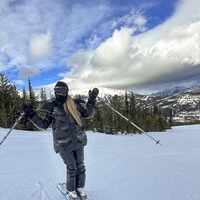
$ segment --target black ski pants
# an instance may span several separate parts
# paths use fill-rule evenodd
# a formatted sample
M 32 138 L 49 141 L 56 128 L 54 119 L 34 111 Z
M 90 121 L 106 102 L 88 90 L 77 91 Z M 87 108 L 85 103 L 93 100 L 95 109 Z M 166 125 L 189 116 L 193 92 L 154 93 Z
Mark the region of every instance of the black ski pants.
M 66 165 L 67 172 L 66 181 L 67 190 L 70 191 L 72 191 L 76 189 L 77 188 L 84 187 L 85 185 L 85 180 L 86 176 L 85 171 L 86 171 L 84 163 L 84 147 L 81 148 L 75 151 L 64 150 L 60 150 L 59 153 L 63 160 Z

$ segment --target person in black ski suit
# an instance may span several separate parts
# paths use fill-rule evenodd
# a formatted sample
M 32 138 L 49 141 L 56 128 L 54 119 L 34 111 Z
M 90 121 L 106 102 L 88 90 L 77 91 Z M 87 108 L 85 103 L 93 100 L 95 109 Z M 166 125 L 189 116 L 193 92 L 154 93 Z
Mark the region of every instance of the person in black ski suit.
M 87 199 L 86 195 L 83 189 L 85 185 L 86 171 L 84 163 L 84 147 L 87 143 L 87 138 L 86 134 L 82 125 L 81 118 L 89 118 L 93 116 L 95 108 L 95 100 L 99 92 L 98 88 L 89 91 L 89 97 L 85 108 L 80 104 L 85 101 L 78 99 L 80 100 L 73 100 L 68 94 L 69 89 L 66 83 L 58 80 L 54 88 L 56 99 L 50 102 L 45 103 L 41 110 L 47 114 L 42 118 L 39 117 L 30 104 L 22 104 L 22 109 L 27 116 L 28 116 L 35 126 L 42 129 L 47 129 L 51 124 L 52 128 L 54 147 L 55 152 L 59 154 L 63 160 L 66 165 L 67 171 L 66 189 L 68 198 L 71 200 L 79 199 L 76 195 L 84 197 L 81 199 Z

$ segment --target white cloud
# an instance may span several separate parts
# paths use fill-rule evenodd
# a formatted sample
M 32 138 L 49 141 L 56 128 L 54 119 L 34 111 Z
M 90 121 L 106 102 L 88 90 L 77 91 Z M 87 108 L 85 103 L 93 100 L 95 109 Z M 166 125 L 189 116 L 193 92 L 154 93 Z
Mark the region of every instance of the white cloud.
M 32 76 L 51 69 L 65 66 L 67 61 L 67 69 L 70 65 L 70 72 L 66 73 L 60 72 L 60 76 L 64 78 L 74 79 L 70 84 L 74 83 L 75 87 L 84 87 L 84 85 L 97 84 L 109 87 L 114 87 L 118 89 L 135 89 L 159 86 L 167 82 L 173 83 L 174 82 L 188 79 L 199 73 L 199 63 L 200 57 L 199 49 L 200 29 L 199 25 L 200 21 L 200 14 L 199 10 L 200 4 L 200 0 L 180 0 L 176 7 L 176 12 L 168 20 L 151 30 L 146 30 L 148 18 L 145 18 L 142 12 L 142 6 L 137 9 L 133 9 L 127 13 L 127 8 L 123 11 L 125 16 L 118 15 L 118 7 L 113 4 L 109 6 L 109 2 L 103 1 L 96 6 L 97 2 L 89 1 L 85 4 L 79 3 L 74 4 L 70 1 L 51 1 L 45 0 L 41 3 L 39 0 L 29 1 L 22 0 L 22 1 L 5 0 L 0 2 L 0 13 L 2 17 L 0 31 L 0 71 L 13 70 L 19 70 L 21 77 Z M 147 2 L 142 0 L 143 7 L 150 7 L 158 1 Z M 144 32 L 136 36 L 132 36 L 135 31 Z M 112 34 L 109 32 L 116 27 Z
M 19 73 L 19 77 L 22 78 L 24 78 L 31 77 L 40 73 L 40 70 L 36 67 L 35 67 L 27 68 L 29 67 L 25 67 L 21 69 Z
M 71 77 L 76 76 L 80 83 L 101 85 L 107 87 L 113 87 L 118 89 L 127 88 L 134 90 L 142 88 L 158 88 L 166 83 L 171 84 L 189 80 L 193 77 L 200 74 L 200 23 L 199 14 L 200 0 L 198 3 L 194 0 L 189 1 L 181 0 L 178 6 L 175 14 L 163 24 L 151 30 L 137 36 L 132 36 L 133 30 L 127 28 L 123 28 L 120 30 L 115 30 L 112 37 L 109 38 L 104 42 L 95 50 L 92 52 L 78 52 L 71 57 L 68 62 L 72 67 Z M 139 26 L 144 27 L 146 21 L 142 17 L 138 17 L 137 22 Z
M 145 26 L 147 22 L 147 19 L 145 18 L 143 14 L 140 10 L 138 11 L 133 8 L 132 9 L 130 13 L 123 16 L 117 20 L 118 21 L 113 22 L 112 27 L 114 28 L 118 26 L 125 27 L 132 27 L 132 29 L 139 30 L 141 32 L 142 32 L 146 31 L 146 27 Z
M 87 39 L 93 31 L 93 27 L 98 25 L 98 24 L 108 12 L 108 6 L 101 4 L 97 6 L 91 2 L 86 2 L 90 5 L 83 4 L 79 2 L 75 3 L 68 1 L 51 1 L 45 0 L 41 2 L 40 0 L 27 1 L 23 0 L 22 1 L 4 0 L 0 2 L 1 27 L 0 28 L 0 71 L 6 71 L 16 69 L 20 70 L 23 66 L 33 66 L 37 61 L 37 67 L 42 71 L 46 70 L 47 71 L 58 66 L 65 66 L 67 57 L 78 48 L 83 46 L 86 44 L 80 42 L 83 36 Z M 87 45 L 91 44 L 89 41 Z
M 28 49 L 29 50 L 29 54 L 30 62 L 33 63 L 34 63 L 50 55 L 52 50 L 52 47 L 51 36 L 49 32 L 47 34 L 43 34 L 35 35 L 31 37 Z
M 91 65 L 95 67 L 94 69 L 102 68 L 105 69 L 110 67 L 111 68 L 117 68 L 117 66 L 119 66 L 123 65 L 124 58 L 127 56 L 128 51 L 131 37 L 130 37 L 134 30 L 126 28 L 123 28 L 119 31 L 117 30 L 116 29 L 111 38 L 109 38 L 97 48 L 90 62 Z
M 146 29 L 145 25 L 147 21 L 145 17 L 141 15 L 137 16 L 136 16 L 134 20 L 134 24 L 136 24 L 136 25 L 141 32 L 147 31 L 146 30 Z
M 86 52 L 80 51 L 73 55 L 68 61 L 68 65 L 72 66 L 71 72 L 66 74 L 65 76 L 74 78 L 79 79 L 82 83 L 87 84 L 92 84 L 97 81 L 100 84 L 108 84 L 116 82 L 119 83 L 119 80 L 115 78 L 116 74 L 121 73 L 121 68 L 127 65 L 124 62 L 128 53 L 129 45 L 133 29 L 124 28 L 120 31 L 116 30 L 111 38 L 109 38 L 103 43 L 93 52 Z M 77 85 L 77 81 L 76 84 L 79 88 L 80 85 Z
M 12 82 L 19 85 L 25 85 L 24 81 L 22 80 L 13 80 Z

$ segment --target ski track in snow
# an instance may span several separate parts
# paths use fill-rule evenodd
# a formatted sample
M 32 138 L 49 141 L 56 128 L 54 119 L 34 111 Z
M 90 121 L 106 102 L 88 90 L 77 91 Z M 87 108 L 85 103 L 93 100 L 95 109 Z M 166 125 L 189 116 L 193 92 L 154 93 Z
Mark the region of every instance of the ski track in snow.
M 87 132 L 88 138 L 88 144 L 85 149 L 85 160 L 87 177 L 85 189 L 90 200 L 116 200 L 120 199 L 127 200 L 200 200 L 200 125 L 174 127 L 166 132 L 152 133 L 148 133 L 153 137 L 160 140 L 163 146 L 157 145 L 149 138 L 144 135 L 137 135 L 129 136 L 121 135 L 108 135 L 100 133 Z M 65 182 L 65 166 L 58 154 L 54 153 L 53 149 L 51 129 L 45 131 L 35 132 L 13 130 L 9 136 L 0 147 L 0 200 L 63 200 L 65 199 L 56 186 L 60 182 Z M 0 141 L 5 136 L 9 129 L 0 128 Z

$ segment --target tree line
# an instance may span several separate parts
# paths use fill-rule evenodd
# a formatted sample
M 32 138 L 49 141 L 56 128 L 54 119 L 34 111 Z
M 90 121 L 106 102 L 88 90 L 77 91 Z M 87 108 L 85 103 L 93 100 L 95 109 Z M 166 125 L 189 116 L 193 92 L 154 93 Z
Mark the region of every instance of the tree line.
M 169 119 L 163 115 L 162 111 L 155 103 L 152 107 L 144 108 L 141 104 L 137 104 L 133 93 L 128 95 L 126 91 L 124 95 L 117 95 L 111 96 L 111 95 L 104 97 L 104 101 L 126 118 L 126 120 L 121 116 L 115 112 L 106 105 L 102 103 L 97 104 L 95 113 L 93 118 L 84 120 L 85 129 L 110 134 L 124 133 L 122 134 L 137 133 L 141 133 L 138 129 L 129 122 L 131 121 L 139 127 L 145 132 L 160 131 L 164 131 L 169 128 L 171 128 L 170 117 Z
M 42 88 L 40 92 L 40 96 L 37 96 L 32 88 L 30 78 L 28 78 L 28 91 L 26 91 L 25 87 L 24 87 L 22 92 L 20 93 L 16 86 L 10 83 L 8 79 L 8 77 L 1 73 L 0 74 L 0 127 L 6 128 L 10 128 L 15 122 L 22 112 L 22 103 L 31 104 L 35 110 L 36 110 L 42 115 L 41 110 L 40 112 L 41 105 L 47 101 L 47 96 L 44 88 Z M 22 119 L 20 123 L 16 126 L 16 129 L 27 130 L 37 130 L 37 129 L 30 121 L 25 118 Z
M 16 86 L 10 83 L 7 76 L 0 73 L 0 127 L 7 128 L 11 128 L 22 111 L 21 108 L 22 103 L 30 103 L 33 107 L 41 117 L 45 114 L 41 112 L 41 107 L 44 103 L 48 101 L 46 92 L 44 88 L 41 88 L 39 95 L 36 95 L 32 87 L 30 78 L 28 78 L 28 92 L 24 87 L 22 92 L 20 93 Z M 168 119 L 167 117 L 163 115 L 162 110 L 155 104 L 149 107 L 145 107 L 140 104 L 136 103 L 136 101 L 133 93 L 129 93 L 129 95 L 126 91 L 124 95 L 117 95 L 113 96 L 109 95 L 102 98 L 105 101 L 116 110 L 128 119 L 134 123 L 146 132 L 153 131 L 165 131 L 166 129 L 171 127 L 172 118 Z M 136 133 L 140 133 L 134 126 L 112 110 L 106 105 L 100 102 L 96 102 L 96 108 L 95 113 L 93 118 L 85 120 L 83 118 L 83 123 L 86 130 L 90 130 L 110 134 L 124 133 L 122 134 Z M 17 125 L 16 129 L 25 130 L 38 130 L 29 120 L 24 119 Z M 73 98 L 78 98 L 87 99 L 87 97 L 77 95 Z

